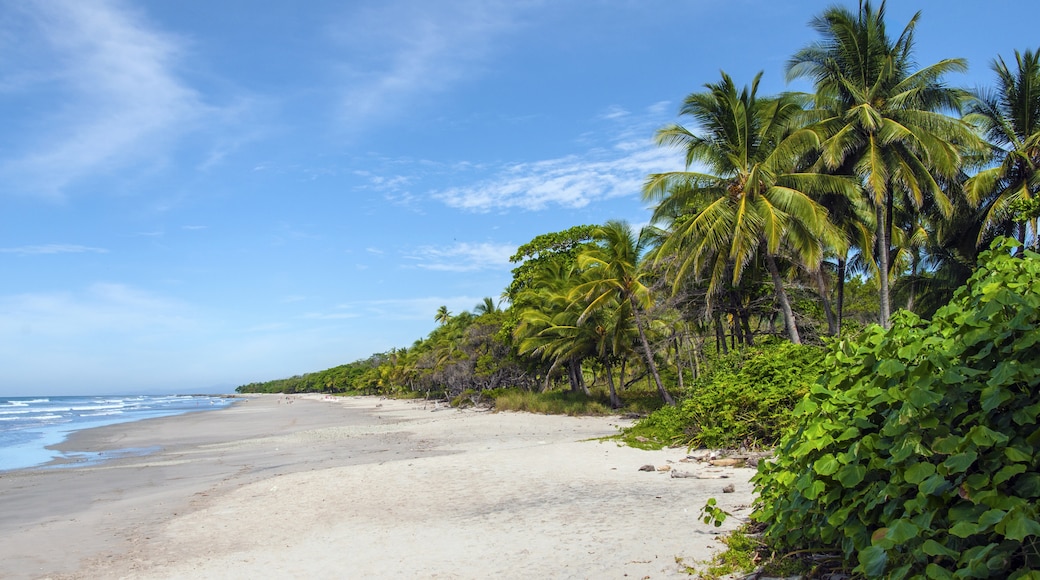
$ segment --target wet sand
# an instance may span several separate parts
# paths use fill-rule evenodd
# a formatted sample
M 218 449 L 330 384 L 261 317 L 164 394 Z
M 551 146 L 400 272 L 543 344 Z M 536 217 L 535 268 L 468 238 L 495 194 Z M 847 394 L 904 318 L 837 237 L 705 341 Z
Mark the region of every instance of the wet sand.
M 683 576 L 680 561 L 690 565 L 718 550 L 717 529 L 701 523 L 697 517 L 707 498 L 716 496 L 723 508 L 740 516 L 751 501 L 750 470 L 679 463 L 685 450 L 641 451 L 594 439 L 617 433 L 618 418 L 580 418 L 448 409 L 423 402 L 383 400 L 369 397 L 330 400 L 316 395 L 292 398 L 269 395 L 246 398 L 225 409 L 143 421 L 78 432 L 60 447 L 63 451 L 116 452 L 127 449 L 157 449 L 145 456 L 121 456 L 95 465 L 21 470 L 0 475 L 0 578 L 102 579 L 107 578 L 655 578 Z M 643 464 L 664 465 L 726 479 L 671 478 L 667 472 L 638 472 Z M 723 494 L 721 489 L 732 482 L 737 491 Z

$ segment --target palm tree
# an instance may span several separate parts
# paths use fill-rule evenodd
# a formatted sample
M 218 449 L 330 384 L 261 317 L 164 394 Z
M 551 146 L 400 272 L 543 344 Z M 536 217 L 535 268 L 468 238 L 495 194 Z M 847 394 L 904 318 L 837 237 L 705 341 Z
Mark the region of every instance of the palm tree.
M 584 307 L 568 297 L 578 278 L 574 264 L 567 264 L 562 261 L 544 261 L 528 272 L 529 278 L 516 296 L 517 304 L 524 304 L 519 315 L 520 320 L 513 331 L 520 355 L 535 355 L 548 362 L 543 390 L 548 388 L 552 375 L 561 367 L 566 369 L 571 391 L 590 394 L 582 376 L 582 360 L 595 354 L 596 337 L 589 332 L 589 326 L 580 324 L 579 319 Z
M 645 280 L 647 272 L 639 267 L 643 246 L 626 222 L 612 220 L 595 231 L 595 238 L 600 242 L 578 256 L 578 263 L 588 277 L 588 281 L 578 285 L 571 292 L 571 297 L 583 299 L 587 305 L 579 320 L 585 319 L 595 313 L 618 303 L 628 302 L 631 306 L 633 321 L 639 336 L 647 368 L 653 377 L 658 393 L 667 404 L 675 405 L 675 401 L 663 386 L 646 333 L 647 325 L 641 314 L 652 306 L 652 297 Z
M 709 269 L 708 296 L 718 296 L 727 277 L 737 286 L 746 268 L 761 257 L 770 276 L 791 342 L 801 342 L 778 262 L 784 252 L 812 272 L 818 269 L 827 247 L 845 249 L 845 240 L 828 220 L 826 211 L 812 196 L 826 192 L 841 192 L 851 195 L 855 189 L 852 183 L 838 176 L 793 171 L 801 155 L 820 144 L 814 131 L 792 129 L 794 122 L 803 111 L 800 100 L 792 94 L 773 98 L 757 98 L 760 72 L 750 86 L 738 92 L 731 78 L 723 72 L 721 82 L 704 85 L 709 90 L 687 96 L 680 114 L 692 116 L 700 125 L 700 134 L 694 134 L 680 124 L 661 128 L 656 137 L 658 143 L 681 146 L 685 150 L 687 169 L 701 163 L 708 171 L 701 173 L 686 171 L 650 175 L 644 187 L 644 198 L 662 200 L 655 211 L 655 218 L 675 212 L 675 206 L 700 208 L 694 217 L 676 222 L 662 247 L 662 254 L 682 253 L 677 284 L 691 267 L 696 274 Z
M 997 75 L 997 87 L 992 91 L 976 91 L 974 100 L 969 107 L 966 119 L 978 127 L 992 145 L 995 165 L 981 171 L 967 181 L 965 187 L 969 200 L 984 205 L 986 230 L 996 229 L 1000 226 L 1007 227 L 1013 218 L 1010 210 L 1015 201 L 1033 199 L 1040 191 L 1040 52 L 1027 51 L 1023 54 L 1015 51 L 1017 70 L 1012 71 L 1001 57 L 992 62 L 992 69 Z M 1019 225 L 1017 236 L 1022 246 L 1026 244 L 1027 228 L 1026 221 Z M 1036 218 L 1028 220 L 1035 238 L 1037 235 Z
M 932 199 L 942 214 L 949 217 L 953 206 L 936 177 L 954 178 L 963 163 L 959 146 L 978 146 L 978 138 L 966 123 L 945 115 L 942 111 L 959 111 L 967 93 L 946 87 L 941 81 L 945 74 L 967 70 L 964 59 L 947 59 L 913 72 L 914 29 L 921 15 L 917 12 L 896 40 L 889 37 L 885 28 L 885 1 L 875 10 L 870 2 L 861 1 L 856 12 L 835 5 L 810 22 L 823 39 L 800 50 L 787 63 L 788 78 L 810 77 L 815 84 L 819 120 L 814 126 L 823 141 L 820 151 L 820 169 L 859 177 L 876 212 L 876 239 L 881 308 L 880 321 L 887 328 L 891 312 L 890 289 L 890 255 L 892 244 L 892 213 L 898 195 L 905 195 L 914 206 L 921 207 L 926 199 Z
M 484 297 L 483 300 L 474 307 L 474 313 L 478 316 L 500 312 L 499 306 L 492 297 Z
M 438 309 L 435 316 L 435 321 L 443 325 L 448 323 L 452 318 L 452 314 L 448 309 L 446 305 L 441 305 Z

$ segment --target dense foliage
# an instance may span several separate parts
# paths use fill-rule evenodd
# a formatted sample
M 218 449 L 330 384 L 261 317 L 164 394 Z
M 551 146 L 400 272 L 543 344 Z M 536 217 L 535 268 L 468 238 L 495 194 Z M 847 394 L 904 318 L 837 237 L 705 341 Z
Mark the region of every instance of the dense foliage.
M 1016 242 L 1006 240 L 982 255 L 979 270 L 930 323 L 906 311 L 896 316 L 889 332 L 872 326 L 858 339 L 841 342 L 825 359 L 826 374 L 796 410 L 798 426 L 781 444 L 776 463 L 764 464 L 754 481 L 759 494 L 753 518 L 767 525 L 765 533 L 771 544 L 782 549 L 836 551 L 857 564 L 855 572 L 871 577 L 986 578 L 1036 578 L 1040 563 L 1040 328 L 1040 255 L 1032 252 L 1013 258 Z
M 821 347 L 797 345 L 786 341 L 774 340 L 739 352 L 732 353 L 711 362 L 712 369 L 693 381 L 686 396 L 677 407 L 667 406 L 642 419 L 625 431 L 624 440 L 635 446 L 681 445 L 710 448 L 766 447 L 775 445 L 786 430 L 793 425 L 792 409 L 807 393 L 821 373 L 824 351 Z

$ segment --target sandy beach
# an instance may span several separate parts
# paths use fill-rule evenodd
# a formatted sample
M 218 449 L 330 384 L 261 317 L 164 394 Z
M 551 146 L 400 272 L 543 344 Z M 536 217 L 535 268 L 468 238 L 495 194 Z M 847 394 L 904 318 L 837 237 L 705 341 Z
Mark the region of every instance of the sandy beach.
M 617 418 L 579 418 L 451 409 L 420 401 L 266 395 L 245 398 L 227 409 L 137 422 L 79 432 L 62 445 L 62 450 L 111 452 L 114 458 L 96 465 L 22 470 L 0 474 L 0 579 L 319 578 L 662 578 L 685 576 L 681 563 L 693 565 L 721 548 L 716 535 L 739 524 L 733 517 L 721 529 L 703 524 L 697 517 L 707 498 L 716 497 L 722 508 L 740 517 L 749 513 L 752 469 L 684 462 L 685 449 L 642 451 L 595 439 L 615 434 L 627 421 Z M 669 471 L 639 471 L 647 463 L 703 477 L 674 478 Z M 145 456 L 119 454 L 124 449 L 150 450 Z

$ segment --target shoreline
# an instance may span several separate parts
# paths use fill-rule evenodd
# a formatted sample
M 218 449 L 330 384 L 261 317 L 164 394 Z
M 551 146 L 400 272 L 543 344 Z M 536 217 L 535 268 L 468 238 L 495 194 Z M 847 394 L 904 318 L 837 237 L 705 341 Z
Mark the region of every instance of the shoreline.
M 691 565 L 721 548 L 714 539 L 719 530 L 697 518 L 707 497 L 717 497 L 721 507 L 740 517 L 751 502 L 750 469 L 711 469 L 681 462 L 684 450 L 642 451 L 599 440 L 629 422 L 615 417 L 567 417 L 452 409 L 419 400 L 382 400 L 375 397 L 324 398 L 320 395 L 249 395 L 224 409 L 107 426 L 76 432 L 60 445 L 61 450 L 101 452 L 155 447 L 153 454 L 117 457 L 95 465 L 60 468 L 33 468 L 0 474 L 0 535 L 8 540 L 0 548 L 0 578 L 158 578 L 415 577 L 474 578 L 491 577 L 656 578 L 682 574 L 677 559 Z M 667 472 L 639 472 L 643 464 L 710 470 L 705 476 L 728 479 L 670 478 Z M 737 492 L 723 494 L 722 488 L 732 482 Z M 732 517 L 722 531 L 738 525 Z M 44 552 L 39 546 L 63 546 Z

